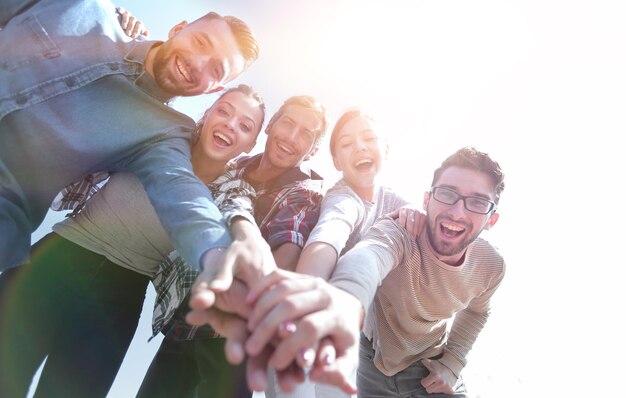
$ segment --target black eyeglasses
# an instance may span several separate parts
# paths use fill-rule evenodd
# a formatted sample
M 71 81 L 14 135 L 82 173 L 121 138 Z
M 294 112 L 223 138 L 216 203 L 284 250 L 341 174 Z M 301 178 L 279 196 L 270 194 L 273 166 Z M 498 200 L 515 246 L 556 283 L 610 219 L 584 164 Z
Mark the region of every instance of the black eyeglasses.
M 432 197 L 439 202 L 448 205 L 455 205 L 459 200 L 463 200 L 465 209 L 471 212 L 479 214 L 487 214 L 496 207 L 496 203 L 483 198 L 471 196 L 463 196 L 452 190 L 444 187 L 432 187 L 431 189 Z

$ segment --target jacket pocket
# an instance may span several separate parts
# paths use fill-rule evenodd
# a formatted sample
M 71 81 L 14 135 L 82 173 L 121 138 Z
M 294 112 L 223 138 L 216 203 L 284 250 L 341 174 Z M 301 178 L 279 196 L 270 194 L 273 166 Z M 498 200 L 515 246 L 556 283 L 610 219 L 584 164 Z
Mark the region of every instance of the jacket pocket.
M 38 61 L 42 59 L 49 59 L 59 57 L 61 53 L 60 49 L 37 18 L 36 15 L 30 15 L 21 21 L 13 32 L 4 32 L 7 36 L 11 35 L 15 42 L 4 45 L 2 58 L 0 62 L 0 67 L 9 71 L 14 70 L 32 62 Z

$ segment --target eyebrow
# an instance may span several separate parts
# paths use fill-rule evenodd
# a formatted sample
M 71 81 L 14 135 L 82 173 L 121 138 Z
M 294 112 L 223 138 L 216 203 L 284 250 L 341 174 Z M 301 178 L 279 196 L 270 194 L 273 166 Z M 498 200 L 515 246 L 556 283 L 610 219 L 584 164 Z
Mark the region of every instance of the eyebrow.
M 468 196 L 482 198 L 489 201 L 493 201 L 493 199 L 488 195 L 483 193 L 477 192 L 473 192 L 468 195 L 462 195 L 464 196 Z M 442 185 L 436 185 L 439 187 L 446 188 L 454 191 L 458 193 L 459 189 L 455 186 L 444 184 L 440 184 Z
M 220 104 L 224 104 L 228 105 L 231 109 L 235 110 L 236 108 L 235 106 L 228 101 L 226 100 L 222 100 L 221 99 Z M 250 121 L 253 125 L 253 127 L 256 127 L 256 123 L 253 118 L 250 117 L 244 114 L 241 116 L 245 119 Z
M 351 138 L 351 136 L 355 135 L 359 135 L 372 134 L 377 137 L 379 136 L 377 135 L 373 129 L 365 129 L 360 131 L 355 134 L 347 133 L 343 133 L 338 136 L 337 141 L 341 141 L 342 139 Z

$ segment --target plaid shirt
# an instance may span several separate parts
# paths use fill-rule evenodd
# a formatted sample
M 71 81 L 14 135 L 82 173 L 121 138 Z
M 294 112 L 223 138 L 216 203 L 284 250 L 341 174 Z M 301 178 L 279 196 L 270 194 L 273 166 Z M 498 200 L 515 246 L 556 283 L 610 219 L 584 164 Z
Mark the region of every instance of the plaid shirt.
M 107 182 L 110 175 L 108 172 L 99 172 L 89 175 L 82 180 L 67 186 L 55 197 L 51 205 L 51 209 L 56 211 L 73 210 L 73 213 L 78 213 L 92 196 L 96 194 L 99 190 Z
M 176 310 L 184 300 L 199 272 L 188 265 L 179 257 L 177 252 L 173 251 L 164 261 L 159 264 L 157 274 L 151 279 L 157 294 L 155 303 L 152 326 L 153 332 L 151 339 L 176 315 L 183 325 L 178 331 L 184 338 L 186 333 L 195 334 L 197 327 L 192 327 L 184 322 L 185 311 L 180 311 L 177 315 Z M 207 185 L 212 195 L 214 202 L 222 214 L 229 227 L 234 217 L 244 217 L 254 224 L 253 211 L 253 204 L 256 194 L 252 186 L 239 177 L 231 164 L 231 169 Z M 53 210 L 74 210 L 73 214 L 79 212 L 90 198 L 105 184 L 109 176 L 105 171 L 88 176 L 83 180 L 68 186 L 55 198 Z M 214 334 L 207 326 L 201 329 L 208 329 L 202 334 L 213 336 Z M 173 333 L 177 332 L 176 325 L 172 324 L 168 329 Z
M 253 184 L 256 194 L 254 213 L 256 221 L 264 238 L 273 250 L 285 243 L 293 243 L 303 247 L 319 216 L 322 196 L 322 178 L 315 172 L 302 165 L 287 172 L 273 180 L 262 183 L 255 183 L 247 177 L 248 173 L 258 167 L 262 154 L 251 157 L 241 157 L 230 171 L 232 178 L 239 180 L 245 180 Z M 173 299 L 168 302 L 169 307 L 165 310 L 160 309 L 157 317 L 157 309 L 160 305 L 158 296 L 153 321 L 153 337 L 162 329 L 163 333 L 180 340 L 189 340 L 195 338 L 205 338 L 218 336 L 208 325 L 200 327 L 190 325 L 185 322 L 186 305 L 176 312 Z M 187 294 L 197 274 L 191 275 L 187 272 L 180 272 L 179 278 L 186 280 L 177 285 L 181 287 L 180 298 L 183 291 Z M 173 267 L 177 270 L 180 259 L 170 257 L 162 263 L 163 268 Z

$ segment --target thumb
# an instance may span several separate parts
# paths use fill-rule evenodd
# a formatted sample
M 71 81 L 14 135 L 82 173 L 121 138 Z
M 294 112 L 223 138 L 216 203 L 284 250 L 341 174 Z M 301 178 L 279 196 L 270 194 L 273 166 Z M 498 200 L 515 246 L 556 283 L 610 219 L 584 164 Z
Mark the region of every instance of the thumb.
M 393 219 L 397 219 L 399 216 L 400 210 L 399 208 L 389 213 L 385 214 L 385 216 L 387 216 Z
M 433 371 L 433 367 L 432 362 L 430 359 L 427 358 L 422 360 L 422 364 L 431 372 Z
M 225 291 L 231 286 L 233 279 L 234 265 L 230 259 L 226 256 L 224 256 L 223 248 L 209 250 L 204 256 L 202 262 L 202 269 L 204 270 L 201 274 L 202 279 L 207 283 L 209 288 L 216 291 Z

